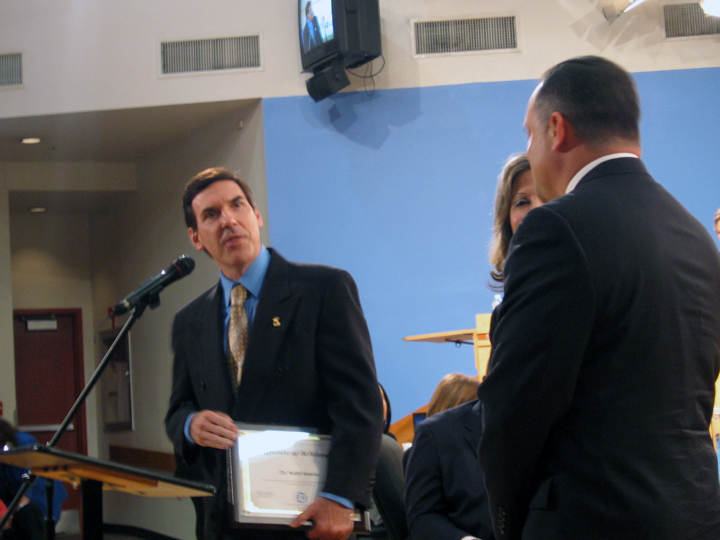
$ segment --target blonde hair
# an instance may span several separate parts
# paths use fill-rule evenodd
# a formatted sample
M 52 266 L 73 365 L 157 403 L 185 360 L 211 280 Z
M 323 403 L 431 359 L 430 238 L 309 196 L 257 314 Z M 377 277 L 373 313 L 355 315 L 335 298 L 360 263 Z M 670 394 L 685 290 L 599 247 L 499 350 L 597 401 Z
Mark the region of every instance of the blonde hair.
M 494 268 L 491 272 L 491 277 L 498 285 L 491 284 L 491 290 L 501 290 L 504 277 L 504 267 L 507 256 L 509 244 L 513 234 L 510 222 L 510 214 L 512 198 L 512 191 L 518 178 L 522 174 L 530 169 L 530 164 L 525 153 L 511 155 L 506 162 L 499 176 L 496 190 L 493 221 L 493 235 L 489 252 L 490 263 Z
M 720 209 L 718 209 L 715 214 L 714 219 L 714 223 L 717 224 L 720 220 Z
M 458 373 L 452 373 L 447 375 L 440 381 L 433 394 L 428 405 L 427 417 L 447 409 L 452 408 L 477 398 L 477 391 L 479 384 L 478 378 Z

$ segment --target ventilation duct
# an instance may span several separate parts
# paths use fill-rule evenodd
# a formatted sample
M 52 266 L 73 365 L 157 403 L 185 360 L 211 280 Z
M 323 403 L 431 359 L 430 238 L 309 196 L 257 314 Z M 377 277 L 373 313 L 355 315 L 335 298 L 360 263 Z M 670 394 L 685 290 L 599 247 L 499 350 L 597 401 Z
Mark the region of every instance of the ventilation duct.
M 666 38 L 674 38 L 713 35 L 720 34 L 720 17 L 707 16 L 699 3 L 689 3 L 687 4 L 669 4 L 663 6 L 663 13 Z
M 4 54 L 0 55 L 0 86 L 13 86 L 22 84 L 22 57 L 20 53 L 16 53 L 12 54 Z
M 415 21 L 414 28 L 415 56 L 422 55 L 517 49 L 517 40 L 516 21 L 514 16 L 503 17 L 430 21 Z
M 237 69 L 260 68 L 260 55 L 259 36 L 242 36 L 237 37 L 161 43 L 162 74 L 168 74 L 202 72 Z

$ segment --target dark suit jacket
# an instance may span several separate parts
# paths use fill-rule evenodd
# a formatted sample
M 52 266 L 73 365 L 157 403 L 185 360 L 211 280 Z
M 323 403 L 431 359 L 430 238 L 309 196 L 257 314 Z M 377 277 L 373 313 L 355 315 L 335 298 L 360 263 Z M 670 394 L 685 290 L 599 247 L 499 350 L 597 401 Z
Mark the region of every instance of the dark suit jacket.
M 486 493 L 483 488 L 483 474 L 477 459 L 477 449 L 482 432 L 481 403 L 476 400 L 431 416 L 418 425 L 406 468 L 405 503 L 411 540 L 459 540 L 465 536 L 471 535 L 487 540 L 494 538 Z
M 382 405 L 376 378 L 369 334 L 353 279 L 347 272 L 329 267 L 290 263 L 271 249 L 271 260 L 262 288 L 252 324 L 237 399 L 233 395 L 223 341 L 222 292 L 219 283 L 178 312 L 173 325 L 172 340 L 174 354 L 173 385 L 165 428 L 187 470 L 203 470 L 205 480 L 218 488 L 218 495 L 206 501 L 206 540 L 221 538 L 227 523 L 225 452 L 189 444 L 183 433 L 184 421 L 191 412 L 206 409 L 225 412 L 239 422 L 311 427 L 333 436 L 324 491 L 346 498 L 367 507 L 371 500 L 371 480 L 377 463 L 382 425 Z M 282 537 L 276 532 L 269 536 L 276 538 Z
M 506 289 L 492 332 L 492 370 L 478 390 L 484 405 L 484 432 L 479 451 L 497 536 L 503 539 L 717 539 L 720 531 L 720 487 L 717 461 L 708 432 L 714 397 L 714 383 L 720 370 L 720 257 L 706 229 L 648 174 L 641 160 L 620 157 L 601 164 L 587 174 L 574 191 L 528 213 L 512 240 L 505 271 Z

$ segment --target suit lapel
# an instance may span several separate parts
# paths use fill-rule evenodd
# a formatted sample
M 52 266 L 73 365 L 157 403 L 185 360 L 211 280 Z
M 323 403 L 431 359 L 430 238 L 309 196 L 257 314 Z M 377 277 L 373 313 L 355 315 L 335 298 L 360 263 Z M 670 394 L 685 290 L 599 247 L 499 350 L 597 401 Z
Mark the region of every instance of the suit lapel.
M 252 421 L 257 417 L 264 400 L 263 396 L 272 382 L 273 372 L 280 367 L 279 363 L 284 360 L 280 357 L 280 349 L 287 333 L 290 329 L 299 299 L 299 295 L 293 294 L 288 262 L 270 248 L 271 260 L 262 287 L 259 300 L 250 330 L 250 335 L 243 368 L 243 373 L 233 417 Z
M 192 357 L 203 359 L 199 366 L 201 387 L 207 387 L 207 394 L 213 402 L 218 404 L 217 410 L 230 410 L 234 399 L 230 379 L 228 366 L 224 350 L 224 330 L 222 316 L 221 303 L 223 298 L 219 284 L 208 291 L 205 300 L 191 322 L 189 330 L 192 336 L 191 342 L 198 348 L 197 355 Z M 226 405 L 223 409 L 220 405 Z

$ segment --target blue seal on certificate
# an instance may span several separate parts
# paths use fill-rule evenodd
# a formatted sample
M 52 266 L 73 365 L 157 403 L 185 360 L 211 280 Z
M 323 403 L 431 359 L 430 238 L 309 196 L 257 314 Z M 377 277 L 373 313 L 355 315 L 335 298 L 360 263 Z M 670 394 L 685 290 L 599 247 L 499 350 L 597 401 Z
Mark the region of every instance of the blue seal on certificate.
M 304 503 L 308 502 L 308 497 L 305 493 L 301 492 L 298 492 L 296 496 L 296 500 L 300 503 Z

